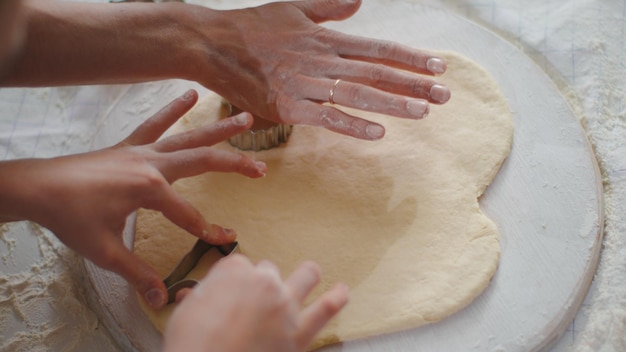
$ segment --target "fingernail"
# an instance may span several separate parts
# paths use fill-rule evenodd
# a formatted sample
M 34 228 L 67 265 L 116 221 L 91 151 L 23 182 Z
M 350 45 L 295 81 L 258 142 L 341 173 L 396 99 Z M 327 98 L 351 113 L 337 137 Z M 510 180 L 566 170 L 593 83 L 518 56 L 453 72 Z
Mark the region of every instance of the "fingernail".
M 208 228 L 204 229 L 202 232 L 203 239 L 208 242 L 218 241 L 221 243 L 226 243 L 230 242 L 236 238 L 236 233 L 234 230 L 222 227 L 214 224 L 210 224 Z
M 385 130 L 382 126 L 374 124 L 371 124 L 366 127 L 366 131 L 367 136 L 374 140 L 382 138 L 384 136 Z
M 446 87 L 442 85 L 438 84 L 436 84 L 431 87 L 429 92 L 430 94 L 430 98 L 434 101 L 439 103 L 443 103 L 447 102 L 450 98 L 451 94 L 450 95 L 450 90 Z
M 236 235 L 234 230 L 232 229 L 227 228 L 223 228 L 223 234 L 228 238 L 234 238 Z
M 248 122 L 249 121 L 248 114 L 244 113 L 240 113 L 232 118 L 233 119 L 233 123 L 238 126 L 245 126 Z
M 267 170 L 267 166 L 264 162 L 260 161 L 255 161 L 255 165 L 260 172 L 264 175 Z
M 429 105 L 426 101 L 422 100 L 411 100 L 406 103 L 406 108 L 409 113 L 417 118 L 422 118 L 428 115 L 429 111 Z
M 193 89 L 189 89 L 191 90 L 186 91 L 181 98 L 183 99 L 181 100 L 187 101 L 192 99 L 194 95 L 195 91 Z
M 426 63 L 426 66 L 429 71 L 435 74 L 443 74 L 446 70 L 447 66 L 444 60 L 443 60 L 439 58 L 432 57 L 434 58 L 429 58 Z
M 335 303 L 336 307 L 340 308 L 346 305 L 349 300 L 349 288 L 346 284 L 342 283 L 338 283 L 340 284 L 337 284 L 337 289 L 341 290 L 343 295 L 341 296 L 337 296 L 336 295 L 334 304 Z
M 164 294 L 157 288 L 153 288 L 146 292 L 144 296 L 146 301 L 150 306 L 151 308 L 156 309 L 160 308 L 165 304 L 167 299 L 166 298 Z

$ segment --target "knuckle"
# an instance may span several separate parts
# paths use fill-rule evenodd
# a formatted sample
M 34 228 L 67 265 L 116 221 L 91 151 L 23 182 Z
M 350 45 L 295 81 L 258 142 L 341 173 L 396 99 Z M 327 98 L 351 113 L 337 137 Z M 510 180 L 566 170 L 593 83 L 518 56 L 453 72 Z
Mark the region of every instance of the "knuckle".
M 358 109 L 364 110 L 368 109 L 369 105 L 368 99 L 363 98 L 367 95 L 364 87 L 360 85 L 350 85 L 347 89 L 348 100 L 350 101 L 352 106 Z
M 317 39 L 316 42 L 317 46 L 325 49 L 330 52 L 336 52 L 336 46 L 331 44 L 340 41 L 342 37 L 341 33 L 334 31 L 329 30 L 321 26 L 317 26 L 315 30 L 312 30 L 311 37 Z
M 141 186 L 148 189 L 155 188 L 159 188 L 163 186 L 167 183 L 162 174 L 156 169 L 151 167 L 147 167 L 143 172 L 142 182 Z
M 117 250 L 111 247 L 113 246 L 102 245 L 98 250 L 98 255 L 97 259 L 94 259 L 94 263 L 101 267 L 101 268 L 115 272 L 118 272 L 117 267 L 119 266 L 119 262 L 117 254 Z
M 380 83 L 383 79 L 385 71 L 385 67 L 381 64 L 373 64 L 371 68 L 369 74 L 370 80 L 374 83 Z
M 220 162 L 220 154 L 217 149 L 212 148 L 207 146 L 202 146 L 189 151 L 189 158 L 181 158 L 175 162 L 179 168 L 191 167 L 197 164 L 212 165 Z
M 184 132 L 182 132 L 170 137 L 167 137 L 165 140 L 171 149 L 175 149 L 180 148 L 186 145 L 191 139 L 191 133 L 188 131 Z
M 302 55 L 298 57 L 298 59 L 300 62 L 299 67 L 304 68 L 311 67 L 315 67 L 314 64 L 316 64 L 314 57 L 314 55 Z
M 281 90 L 275 93 L 274 100 L 276 107 L 277 110 L 281 110 L 289 107 L 291 100 L 291 98 Z M 289 87 L 289 84 L 286 84 L 286 87 Z
M 327 129 L 341 133 L 345 134 L 354 135 L 359 133 L 358 129 L 360 125 L 359 120 L 348 116 L 343 116 L 338 112 L 330 108 L 319 112 L 319 118 L 321 126 Z
M 341 121 L 338 117 L 334 112 L 332 108 L 326 107 L 327 108 L 322 108 L 318 110 L 317 114 L 317 118 L 320 124 L 321 125 L 325 127 L 332 127 L 339 123 Z
M 274 106 L 270 114 L 273 114 L 275 116 L 269 116 L 280 120 L 280 121 L 284 123 L 290 123 L 294 121 L 294 116 L 297 116 L 299 111 L 294 107 L 294 99 L 292 95 L 285 93 L 285 91 L 294 92 L 298 90 L 296 82 L 287 82 L 284 87 L 281 87 L 278 91 L 273 97 Z
M 325 300 L 320 301 L 319 308 L 321 315 L 328 317 L 334 316 L 341 308 L 335 301 L 327 299 L 323 299 Z
M 254 169 L 253 163 L 251 159 L 245 155 L 241 153 L 239 153 L 235 158 L 233 166 L 233 170 L 234 170 L 239 173 L 246 173 Z
M 395 46 L 394 44 L 386 41 L 378 41 L 373 47 L 374 52 L 381 57 L 392 57 L 396 51 Z
M 245 167 L 249 159 L 245 154 L 241 153 L 236 153 L 235 156 L 234 161 L 236 165 L 243 167 Z
M 358 85 L 350 85 L 346 88 L 345 92 L 349 100 L 353 102 L 357 101 L 361 95 L 362 90 L 360 86 Z
M 411 82 L 410 86 L 410 90 L 413 95 L 420 96 L 427 94 L 428 90 L 430 86 L 430 82 L 425 81 L 421 79 L 416 79 Z
M 414 53 L 412 54 L 411 54 L 409 59 L 412 67 L 422 67 L 426 65 L 426 61 L 428 60 L 429 56 L 426 56 L 422 53 Z
M 180 226 L 189 232 L 196 234 L 201 233 L 207 236 L 210 234 L 204 234 L 204 231 L 203 231 L 205 223 L 204 219 L 199 212 L 195 209 L 189 209 L 192 213 L 191 215 L 186 217 L 181 221 Z M 212 239 L 211 237 L 206 239 Z

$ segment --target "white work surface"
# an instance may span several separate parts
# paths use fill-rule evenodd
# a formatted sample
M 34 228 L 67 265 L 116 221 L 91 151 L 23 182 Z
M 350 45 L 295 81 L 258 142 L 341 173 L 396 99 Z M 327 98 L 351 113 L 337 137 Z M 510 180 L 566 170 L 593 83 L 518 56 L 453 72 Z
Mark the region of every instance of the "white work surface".
M 606 224 L 601 261 L 591 289 L 573 322 L 552 350 L 557 351 L 575 350 L 604 351 L 623 350 L 626 345 L 626 259 L 622 234 L 626 226 L 626 124 L 622 99 L 625 84 L 623 34 L 625 4 L 588 1 L 571 1 L 562 5 L 533 1 L 518 4 L 506 1 L 491 3 L 419 2 L 442 8 L 447 13 L 465 17 L 498 33 L 523 50 L 551 77 L 586 126 L 602 170 L 606 208 Z M 85 288 L 76 258 L 48 233 L 31 224 L 21 223 L 2 227 L 0 246 L 0 349 L 5 350 L 86 350 L 107 351 L 116 350 L 92 310 L 85 302 Z M 120 126 L 120 136 L 105 136 L 99 126 L 111 119 L 111 113 L 148 116 L 165 102 L 150 97 L 175 95 L 187 83 L 169 82 L 134 86 L 76 87 L 54 89 L 0 90 L 0 157 L 13 158 L 37 156 L 44 157 L 89 150 L 98 136 L 97 144 L 108 138 L 121 138 L 132 126 Z M 512 350 L 505 346 L 487 343 L 496 339 L 489 336 L 477 336 L 474 344 L 466 346 L 465 350 Z M 556 220 L 547 213 L 537 224 L 548 234 Z M 507 261 L 507 247 L 512 241 L 503 228 L 503 272 Z M 565 262 L 562 268 L 545 268 L 556 275 L 573 271 Z M 547 188 L 563 186 L 562 180 L 547 180 Z M 529 287 L 517 287 L 521 295 L 536 295 Z M 441 23 L 431 31 L 438 34 L 445 31 L 446 23 Z M 541 315 L 546 313 L 541 306 L 526 308 Z M 489 208 L 489 192 L 485 200 L 488 214 L 499 212 Z M 493 46 L 475 49 L 492 53 Z M 528 258 L 530 268 L 540 258 Z M 499 270 L 494 282 L 505 279 Z M 428 45 L 435 48 L 436 39 L 429 39 Z M 367 35 L 377 35 L 374 27 Z M 506 163 L 503 172 L 510 172 Z M 447 47 L 443 38 L 441 48 Z M 520 336 L 520 343 L 528 336 Z M 468 310 L 480 308 L 472 305 Z

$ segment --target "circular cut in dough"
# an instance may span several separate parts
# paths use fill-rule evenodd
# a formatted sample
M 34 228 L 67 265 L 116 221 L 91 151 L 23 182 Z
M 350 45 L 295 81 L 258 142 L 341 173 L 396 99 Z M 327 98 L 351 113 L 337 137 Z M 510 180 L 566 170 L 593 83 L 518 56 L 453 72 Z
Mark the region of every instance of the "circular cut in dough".
M 275 262 L 286 277 L 302 260 L 314 260 L 322 266 L 323 280 L 312 296 L 316 296 L 339 281 L 351 287 L 349 304 L 320 333 L 311 348 L 338 341 L 365 337 L 411 328 L 438 321 L 465 307 L 486 288 L 497 267 L 500 253 L 497 227 L 479 210 L 478 198 L 496 174 L 510 150 L 513 133 L 511 113 L 496 83 L 485 70 L 469 60 L 453 53 L 442 53 L 448 63 L 448 72 L 439 78 L 454 94 L 446 105 L 432 107 L 428 118 L 418 121 L 388 117 L 352 110 L 348 112 L 384 124 L 388 133 L 381 141 L 363 141 L 333 133 L 318 127 L 296 126 L 287 146 L 249 154 L 269 165 L 266 177 L 252 180 L 236 174 L 212 173 L 179 181 L 174 185 L 177 191 L 197 207 L 209 221 L 237 230 L 241 251 L 255 262 L 265 258 Z M 165 277 L 192 246 L 196 238 L 177 228 L 157 212 L 141 210 L 138 215 L 134 251 Z M 218 95 L 209 94 L 175 128 L 183 130 L 211 122 L 223 115 Z M 158 329 L 162 330 L 172 307 L 160 312 L 146 311 Z M 208 269 L 208 263 L 201 263 L 193 274 L 200 278 Z M 228 143 L 221 143 L 220 148 L 233 149 Z

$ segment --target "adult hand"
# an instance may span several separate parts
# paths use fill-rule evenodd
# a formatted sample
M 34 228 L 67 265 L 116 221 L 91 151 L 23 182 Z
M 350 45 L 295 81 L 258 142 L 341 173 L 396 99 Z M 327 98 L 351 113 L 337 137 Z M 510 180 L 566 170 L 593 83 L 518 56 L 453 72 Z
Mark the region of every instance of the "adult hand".
M 167 129 L 195 104 L 198 97 L 194 90 L 174 101 L 141 125 L 125 140 L 110 148 L 88 153 L 50 159 L 28 159 L 0 163 L 3 197 L 0 203 L 0 213 L 5 220 L 31 220 L 49 229 L 68 246 L 100 267 L 118 273 L 134 286 L 153 308 L 163 307 L 167 300 L 166 288 L 157 273 L 124 246 L 121 235 L 127 216 L 140 207 L 160 211 L 175 224 L 207 242 L 218 244 L 232 242 L 236 236 L 233 231 L 207 222 L 199 211 L 174 191 L 170 184 L 177 180 L 210 171 L 237 172 L 249 177 L 261 177 L 267 169 L 264 163 L 254 161 L 244 155 L 208 147 L 249 128 L 253 122 L 250 114 L 241 114 L 198 129 L 157 140 Z
M 344 19 L 355 13 L 360 5 L 360 0 L 309 0 L 273 3 L 255 8 L 227 11 L 215 16 L 207 16 L 206 30 L 209 66 L 220 69 L 207 76 L 195 75 L 204 85 L 218 92 L 240 108 L 263 118 L 289 124 L 302 124 L 319 125 L 336 132 L 364 139 L 378 139 L 384 136 L 384 126 L 350 115 L 324 103 L 329 102 L 344 106 L 403 118 L 420 119 L 429 113 L 429 103 L 443 104 L 451 97 L 448 88 L 424 76 L 442 74 L 447 69 L 444 60 L 428 53 L 391 42 L 347 35 L 319 26 L 321 22 Z M 222 29 L 214 32 L 213 27 Z
M 348 288 L 343 284 L 339 284 L 327 291 L 307 306 L 302 307 L 306 298 L 318 283 L 320 278 L 320 267 L 312 262 L 304 262 L 284 281 L 281 277 L 278 268 L 270 262 L 263 261 L 255 265 L 241 255 L 235 254 L 219 261 L 190 293 L 185 295 L 171 317 L 164 335 L 165 352 L 182 351 L 192 352 L 211 351 L 250 352 L 286 352 L 305 351 L 317 333 L 348 302 Z
M 404 118 L 420 119 L 429 112 L 429 103 L 444 104 L 450 97 L 449 89 L 426 76 L 445 73 L 445 61 L 428 53 L 392 42 L 348 35 L 322 27 L 321 22 L 346 19 L 358 10 L 361 0 L 307 0 L 288 2 L 277 2 L 254 8 L 223 11 L 188 4 L 167 2 L 152 4 L 125 3 L 121 4 L 70 2 L 29 1 L 24 3 L 27 25 L 27 40 L 7 75 L 0 81 L 0 85 L 27 86 L 134 82 L 178 78 L 197 81 L 221 95 L 238 107 L 264 119 L 291 124 L 305 124 L 321 126 L 336 132 L 364 139 L 378 139 L 384 136 L 384 126 L 343 112 L 328 102 L 352 108 Z

